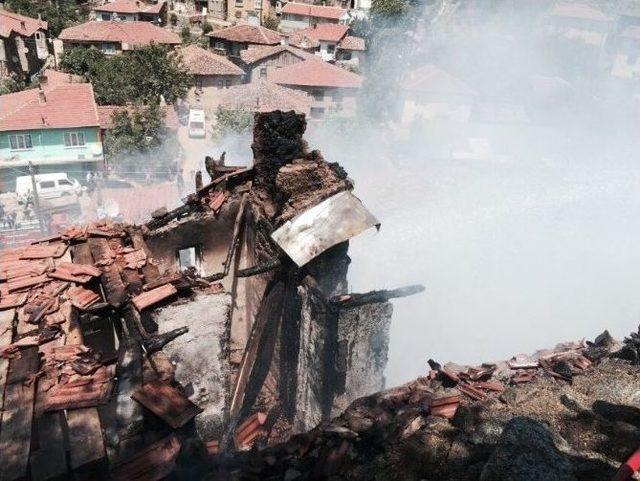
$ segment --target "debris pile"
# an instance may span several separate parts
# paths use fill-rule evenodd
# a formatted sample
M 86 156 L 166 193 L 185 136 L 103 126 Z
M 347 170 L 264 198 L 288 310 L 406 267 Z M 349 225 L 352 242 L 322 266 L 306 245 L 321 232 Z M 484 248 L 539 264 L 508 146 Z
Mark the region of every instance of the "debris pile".
M 265 480 L 314 480 L 318 479 L 471 481 L 576 480 L 600 481 L 612 479 L 618 468 L 640 444 L 640 369 L 619 357 L 619 345 L 605 332 L 592 343 L 581 342 L 562 344 L 551 350 L 541 351 L 531 356 L 518 355 L 508 361 L 472 367 L 429 362 L 431 369 L 425 376 L 405 385 L 356 400 L 342 415 L 308 432 L 294 436 L 287 443 L 226 457 L 217 457 L 207 462 L 214 479 Z M 600 350 L 596 360 L 588 357 L 606 345 L 607 353 Z
M 230 453 L 278 443 L 331 418 L 358 397 L 383 389 L 392 307 L 388 300 L 422 291 L 419 287 L 347 295 L 348 239 L 379 223 L 351 192 L 353 186 L 339 165 L 327 163 L 317 151 L 309 151 L 302 136 L 307 125 L 303 115 L 275 112 L 255 116 L 253 168 L 224 166 L 224 154 L 217 160 L 205 159 L 210 182 L 204 185 L 199 171 L 196 191 L 183 198 L 183 205 L 173 210 L 158 208 L 145 225 L 137 226 L 103 221 L 72 227 L 20 249 L 0 251 L 0 480 L 75 478 L 159 481 L 173 471 L 198 480 L 201 462 L 183 464 L 194 457 L 205 463 L 213 455 L 225 457 Z

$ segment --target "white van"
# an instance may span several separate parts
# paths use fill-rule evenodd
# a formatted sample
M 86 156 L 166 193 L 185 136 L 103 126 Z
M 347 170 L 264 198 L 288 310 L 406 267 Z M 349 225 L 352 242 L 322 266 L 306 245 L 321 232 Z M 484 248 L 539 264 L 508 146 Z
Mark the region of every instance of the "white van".
M 200 109 L 190 109 L 189 113 L 188 126 L 188 131 L 189 137 L 196 137 L 203 138 L 206 136 L 205 123 L 205 115 L 204 110 Z
M 75 179 L 71 178 L 65 173 L 49 173 L 35 175 L 35 181 L 37 188 L 38 194 L 41 199 L 49 199 L 56 198 L 68 195 L 80 195 L 82 192 L 82 188 L 79 182 Z M 33 189 L 31 176 L 20 176 L 16 178 L 16 192 L 19 202 L 23 203 L 27 201 Z

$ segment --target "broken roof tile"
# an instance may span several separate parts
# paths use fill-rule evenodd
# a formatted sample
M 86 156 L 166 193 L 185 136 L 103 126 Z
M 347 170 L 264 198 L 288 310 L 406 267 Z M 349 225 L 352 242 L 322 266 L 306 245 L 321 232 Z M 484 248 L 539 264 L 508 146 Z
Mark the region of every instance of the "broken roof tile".
M 29 293 L 16 293 L 14 294 L 5 294 L 0 297 L 0 310 L 18 307 L 22 306 L 25 303 Z
M 267 417 L 265 413 L 257 412 L 246 419 L 243 423 L 239 425 L 235 432 L 234 437 L 235 444 L 237 449 L 250 448 L 258 436 L 264 432 L 262 427 L 265 423 Z
M 100 295 L 91 290 L 84 288 L 80 286 L 75 286 L 77 287 L 70 288 L 67 292 L 68 297 L 72 304 L 79 309 L 84 310 L 89 307 L 100 299 Z
M 455 395 L 453 396 L 449 396 L 436 398 L 431 401 L 430 409 L 431 415 L 442 417 L 447 419 L 451 419 L 454 417 L 460 402 L 459 396 Z
M 9 293 L 36 286 L 51 281 L 46 275 L 40 275 L 38 276 L 22 277 L 7 283 L 7 288 Z
M 61 257 L 66 251 L 67 245 L 63 243 L 53 243 L 55 244 L 39 245 L 31 245 L 25 248 L 21 254 L 19 259 L 39 259 L 51 257 L 56 258 Z
M 180 428 L 203 410 L 193 403 L 182 393 L 173 387 L 165 383 L 156 381 L 146 383 L 140 388 L 133 393 L 132 398 L 136 400 L 163 420 L 170 426 L 175 429 Z
M 66 409 L 72 409 L 96 406 L 107 402 L 111 392 L 113 384 L 114 370 L 113 366 L 102 366 L 89 375 L 74 375 L 73 378 L 63 383 L 62 380 L 50 388 L 47 392 L 44 402 L 44 411 L 52 411 Z
M 132 302 L 138 311 L 140 311 L 174 295 L 178 292 L 172 284 L 166 284 L 161 286 L 140 294 L 132 299 Z

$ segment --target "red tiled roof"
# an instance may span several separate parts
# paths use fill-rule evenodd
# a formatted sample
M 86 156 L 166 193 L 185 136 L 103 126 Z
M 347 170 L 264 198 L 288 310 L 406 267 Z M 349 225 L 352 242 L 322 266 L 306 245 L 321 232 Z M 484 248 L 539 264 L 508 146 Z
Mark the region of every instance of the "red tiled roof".
M 212 52 L 194 44 L 179 49 L 184 63 L 192 75 L 226 75 L 241 76 L 245 72 L 225 57 Z
M 0 10 L 0 37 L 9 37 L 12 31 L 17 33 L 17 34 L 29 37 L 39 30 L 47 30 L 48 26 L 47 22 L 3 10 Z
M 208 33 L 207 35 L 211 37 L 236 42 L 266 45 L 275 45 L 281 43 L 281 37 L 280 33 L 274 31 L 261 26 L 243 25 L 236 25 Z
M 610 18 L 600 11 L 586 4 L 580 3 L 557 3 L 550 12 L 550 15 L 560 17 L 578 18 L 588 20 L 600 21 L 605 22 L 610 20 Z
M 275 69 L 268 72 L 268 80 L 283 85 L 307 86 L 312 87 L 347 88 L 357 88 L 361 87 L 363 78 L 361 76 L 318 59 L 310 59 L 304 62 L 301 62 L 281 68 Z
M 141 46 L 153 43 L 164 44 L 181 44 L 180 37 L 174 33 L 150 23 L 137 21 L 133 22 L 91 21 L 82 24 L 64 29 L 59 35 L 59 39 L 68 41 L 87 42 L 113 42 L 124 43 L 135 46 Z
M 5 95 L 0 97 L 0 103 L 2 107 L 0 114 L 0 131 L 41 129 L 45 128 L 71 128 L 76 127 L 99 126 L 99 121 L 93 91 L 91 84 L 59 84 L 43 88 L 45 102 L 40 101 L 40 89 L 32 89 Z
M 301 3 L 290 2 L 283 6 L 281 11 L 284 15 L 286 13 L 305 16 L 339 20 L 348 10 L 337 7 L 320 6 Z
M 43 77 L 46 77 L 46 85 L 50 86 L 62 84 L 81 83 L 84 83 L 84 79 L 82 76 L 63 72 L 48 68 L 41 73 L 40 77 L 40 81 L 44 80 Z
M 296 31 L 291 37 L 296 37 L 300 36 L 319 41 L 328 41 L 337 43 L 344 38 L 349 30 L 349 26 L 345 25 L 326 23 L 322 24 L 316 24 L 308 28 Z
M 288 111 L 293 110 L 300 113 L 308 114 L 310 110 L 310 97 L 305 92 L 281 86 L 262 79 L 251 83 L 234 86 L 228 89 L 220 101 L 219 106 L 224 109 L 229 110 L 242 110 L 254 112 L 268 112 L 276 110 Z
M 100 128 L 107 130 L 113 127 L 113 114 L 120 111 L 126 111 L 131 114 L 135 111 L 132 106 L 103 105 L 101 106 L 97 106 L 97 113 L 98 115 Z M 179 120 L 177 114 L 173 105 L 167 105 L 164 107 L 165 111 L 165 127 L 170 130 L 175 131 L 179 129 Z
M 463 82 L 443 70 L 438 68 L 433 65 L 428 64 L 411 72 L 408 77 L 404 82 L 403 89 L 407 91 L 433 94 L 454 95 L 473 95 L 474 91 Z
M 165 4 L 164 0 L 154 4 L 148 4 L 138 0 L 115 0 L 115 1 L 94 7 L 94 11 L 120 13 L 126 14 L 127 13 L 131 14 L 138 13 L 159 14 Z
M 274 46 L 269 46 L 249 48 L 240 52 L 240 56 L 243 62 L 249 65 L 282 52 L 287 51 L 303 60 L 308 58 L 309 54 L 298 49 L 287 45 L 278 45 Z
M 347 36 L 342 39 L 338 45 L 338 48 L 342 50 L 362 51 L 366 51 L 365 40 L 359 37 L 353 36 Z

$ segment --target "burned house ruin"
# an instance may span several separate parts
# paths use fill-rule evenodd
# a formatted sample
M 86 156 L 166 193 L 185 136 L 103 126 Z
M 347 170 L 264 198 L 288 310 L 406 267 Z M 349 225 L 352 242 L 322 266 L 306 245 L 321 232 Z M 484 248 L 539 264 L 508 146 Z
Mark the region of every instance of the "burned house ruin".
M 309 150 L 303 138 L 306 122 L 301 114 L 274 112 L 256 116 L 253 145 L 254 165 L 250 169 L 208 164 L 211 181 L 184 199 L 184 205 L 172 211 L 158 210 L 146 225 L 137 226 L 100 222 L 67 230 L 23 248 L 0 252 L 0 480 L 84 479 L 155 480 L 168 476 L 186 439 L 200 438 L 210 454 L 276 443 L 340 414 L 352 400 L 383 388 L 392 307 L 388 299 L 421 291 L 420 287 L 350 295 L 347 280 L 349 238 L 379 223 L 352 193 L 353 185 L 340 165 L 326 162 L 318 151 Z

